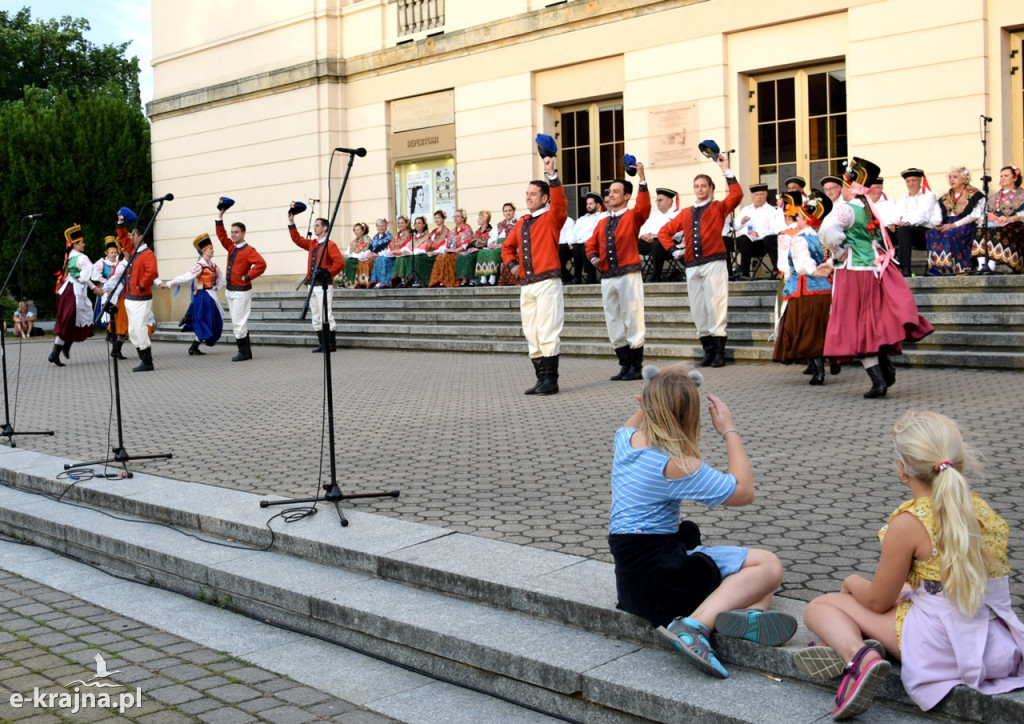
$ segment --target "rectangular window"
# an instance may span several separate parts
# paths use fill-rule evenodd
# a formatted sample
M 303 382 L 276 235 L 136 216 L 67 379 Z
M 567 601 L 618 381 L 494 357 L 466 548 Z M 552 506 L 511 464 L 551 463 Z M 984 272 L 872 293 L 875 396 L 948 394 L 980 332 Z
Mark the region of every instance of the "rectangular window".
M 752 151 L 758 182 L 768 184 L 770 191 L 778 191 L 785 178 L 795 175 L 803 176 L 808 181 L 808 189 L 820 187 L 819 179 L 826 175 L 839 173 L 847 156 L 846 102 L 846 74 L 843 66 L 826 66 L 821 68 L 802 69 L 751 78 L 750 85 L 751 97 Z
M 1019 32 L 1011 35 L 1010 49 L 1010 57 L 1008 65 L 1008 71 L 1011 77 L 1011 98 L 1013 131 L 1014 137 L 1012 150 L 1014 164 L 1020 166 L 1024 165 L 1024 32 Z M 1005 162 L 1000 162 L 1000 166 L 1005 165 Z
M 411 222 L 418 216 L 425 216 L 429 227 L 432 225 L 432 216 L 435 211 L 444 211 L 450 220 L 456 207 L 455 186 L 455 160 L 451 155 L 406 162 L 395 163 L 395 184 L 396 216 L 407 216 Z
M 623 176 L 624 134 L 624 117 L 621 99 L 561 108 L 558 115 L 556 139 L 559 145 L 559 170 L 568 200 L 570 217 L 577 219 L 583 206 L 582 198 L 592 191 L 600 194 L 604 188 L 612 179 Z

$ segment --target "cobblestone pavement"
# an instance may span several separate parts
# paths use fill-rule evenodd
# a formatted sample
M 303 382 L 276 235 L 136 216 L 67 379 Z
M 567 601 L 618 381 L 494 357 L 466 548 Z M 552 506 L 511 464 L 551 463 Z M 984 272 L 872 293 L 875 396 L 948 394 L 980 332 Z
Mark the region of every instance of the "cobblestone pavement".
M 349 724 L 384 724 L 393 720 L 233 657 L 109 611 L 42 584 L 0 570 L 0 721 L 31 723 L 104 721 L 167 724 L 198 721 L 210 724 L 246 724 L 253 721 L 280 724 L 327 721 Z M 113 682 L 120 686 L 86 686 L 97 670 L 96 655 L 102 656 L 109 677 L 97 683 Z M 109 694 L 112 708 L 93 707 L 84 694 Z
M 615 430 L 633 413 L 642 382 L 608 382 L 617 365 L 613 359 L 565 358 L 561 365 L 561 394 L 541 399 L 521 394 L 533 381 L 532 367 L 525 356 L 341 349 L 333 358 L 338 481 L 346 494 L 400 488 L 401 498 L 351 501 L 353 508 L 517 543 L 608 561 L 606 534 L 612 441 Z M 871 384 L 861 368 L 851 366 L 819 388 L 810 387 L 797 366 L 731 365 L 705 371 L 704 391 L 718 394 L 731 408 L 754 466 L 757 502 L 740 509 L 683 508 L 702 528 L 706 541 L 764 547 L 777 552 L 787 568 L 782 594 L 804 600 L 836 588 L 851 571 L 871 575 L 878 557 L 877 531 L 906 495 L 895 474 L 889 432 L 897 416 L 910 409 L 936 409 L 956 419 L 979 452 L 985 469 L 972 479 L 976 489 L 1010 522 L 1014 600 L 1024 603 L 1024 492 L 1018 463 L 1022 424 L 1019 400 L 1024 381 L 1022 373 L 945 369 L 902 369 L 886 400 L 861 399 Z M 131 463 L 134 470 L 261 493 L 295 496 L 314 495 L 319 481 L 328 477 L 327 446 L 321 442 L 323 398 L 322 358 L 303 348 L 255 347 L 253 362 L 230 363 L 234 348 L 220 345 L 203 357 L 187 357 L 185 345 L 155 344 L 155 373 L 131 374 L 132 359 L 121 367 L 125 445 L 131 455 L 171 451 L 174 460 Z M 55 429 L 55 437 L 17 437 L 18 446 L 80 460 L 101 458 L 116 439 L 116 427 L 107 424 L 112 402 L 103 340 L 76 344 L 64 369 L 46 363 L 49 347 L 36 342 L 8 346 L 12 399 L 20 359 L 16 430 Z M 709 465 L 725 466 L 725 448 L 704 412 L 703 452 Z

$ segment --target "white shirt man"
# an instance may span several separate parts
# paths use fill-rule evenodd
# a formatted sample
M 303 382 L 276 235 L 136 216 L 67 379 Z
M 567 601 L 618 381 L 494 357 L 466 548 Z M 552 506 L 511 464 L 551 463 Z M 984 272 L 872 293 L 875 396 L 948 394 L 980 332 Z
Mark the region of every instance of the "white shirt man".
M 593 284 L 597 282 L 597 275 L 596 270 L 590 261 L 586 258 L 585 245 L 589 239 L 600 220 L 608 216 L 601 197 L 596 193 L 591 192 L 587 194 L 584 200 L 585 204 L 585 212 L 576 221 L 573 228 L 572 250 L 573 256 L 573 274 L 570 284 L 581 284 L 585 281 L 582 275 L 586 274 L 586 283 Z
M 779 211 L 767 203 L 768 189 L 767 184 L 754 184 L 749 187 L 753 201 L 735 214 L 737 231 L 736 245 L 740 256 L 740 262 L 735 279 L 745 281 L 750 280 L 750 272 L 751 260 L 754 255 L 760 257 L 767 253 L 774 269 L 777 264 L 778 251 L 777 242 Z M 785 224 L 784 214 L 782 219 Z
M 903 276 L 911 276 L 911 259 L 912 249 L 926 250 L 926 231 L 932 227 L 932 216 L 938 203 L 935 195 L 930 191 L 922 190 L 924 172 L 917 168 L 908 168 L 900 174 L 904 179 L 909 193 L 895 202 L 895 216 L 888 227 L 894 235 L 900 269 Z
M 659 242 L 657 237 L 661 227 L 677 216 L 679 212 L 677 192 L 671 189 L 662 187 L 656 189 L 655 204 L 647 220 L 640 229 L 638 247 L 641 253 L 652 255 L 653 259 L 652 270 L 648 281 L 661 281 L 663 266 L 670 255 Z M 673 237 L 677 243 L 682 239 L 682 234 L 677 234 Z

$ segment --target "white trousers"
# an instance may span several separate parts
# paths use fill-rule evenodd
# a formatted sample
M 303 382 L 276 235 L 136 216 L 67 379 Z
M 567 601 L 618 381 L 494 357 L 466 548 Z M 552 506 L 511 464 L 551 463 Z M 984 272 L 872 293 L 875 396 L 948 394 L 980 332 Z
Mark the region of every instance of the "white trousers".
M 645 337 L 644 290 L 641 272 L 637 271 L 620 276 L 601 279 L 602 299 L 608 335 L 613 348 L 617 349 L 627 345 L 634 349 L 643 346 Z
M 237 291 L 227 290 L 225 293 L 229 309 L 229 313 L 235 338 L 240 339 L 248 336 L 247 324 L 250 316 L 253 291 L 251 290 Z
M 554 356 L 559 354 L 560 335 L 564 321 L 564 304 L 561 278 L 552 278 L 522 286 L 520 297 L 522 325 L 531 359 Z
M 137 300 L 125 299 L 125 309 L 128 320 L 128 334 L 131 344 L 140 350 L 148 349 L 151 345 L 148 329 L 148 322 L 152 306 L 152 299 L 146 300 Z
M 686 268 L 687 290 L 691 314 L 698 331 L 698 336 L 726 336 L 726 328 L 728 304 L 728 272 L 726 260 L 719 260 L 698 266 Z
M 324 289 L 319 286 L 314 286 L 310 304 L 312 316 L 312 324 L 315 331 L 320 331 L 323 323 L 323 295 Z M 336 324 L 333 313 L 333 285 L 327 288 L 327 306 L 329 330 L 335 332 Z

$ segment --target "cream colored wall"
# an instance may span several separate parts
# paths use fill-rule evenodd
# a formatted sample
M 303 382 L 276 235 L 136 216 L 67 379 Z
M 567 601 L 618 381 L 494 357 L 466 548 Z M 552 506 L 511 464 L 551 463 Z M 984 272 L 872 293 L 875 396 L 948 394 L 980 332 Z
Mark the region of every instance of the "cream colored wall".
M 211 229 L 216 196 L 226 193 L 239 201 L 228 217 L 246 221 L 250 240 L 269 260 L 268 280 L 301 276 L 305 257 L 284 235 L 286 203 L 316 197 L 328 203 L 328 177 L 336 195 L 347 157 L 340 156 L 329 173 L 330 150 L 337 146 L 366 147 L 368 156 L 356 159 L 334 238 L 345 245 L 353 220 L 371 221 L 393 207 L 393 164 L 388 149 L 390 100 L 454 88 L 456 124 L 457 202 L 472 213 L 484 207 L 496 213 L 509 199 L 521 207 L 526 182 L 542 171 L 531 141 L 537 131 L 553 132 L 552 107 L 622 93 L 628 149 L 642 159 L 652 151 L 649 110 L 669 104 L 696 106 L 695 141 L 709 137 L 737 150 L 733 166 L 744 182 L 752 168 L 747 91 L 750 75 L 837 61 L 847 67 L 850 150 L 878 162 L 889 178 L 910 164 L 926 168 L 941 191 L 944 171 L 953 160 L 980 168 L 977 120 L 982 111 L 995 118 L 990 159 L 995 170 L 1011 147 L 1003 27 L 1024 27 L 1024 4 L 1016 0 L 933 0 L 925 13 L 917 0 L 852 0 L 828 3 L 806 18 L 807 8 L 734 0 L 695 4 L 664 3 L 660 12 L 652 12 L 649 3 L 622 3 L 624 20 L 589 23 L 585 17 L 560 33 L 535 33 L 514 44 L 501 43 L 476 51 L 403 56 L 340 85 L 327 76 L 301 78 L 277 91 L 270 86 L 236 100 L 172 110 L 153 119 L 154 192 L 175 194 L 157 223 L 157 251 L 163 277 L 182 273 L 193 260 L 191 238 Z M 361 67 L 374 67 L 356 51 L 385 43 L 394 26 L 394 4 L 385 0 L 201 3 L 196 0 L 154 0 L 157 99 L 317 60 L 360 57 Z M 466 25 L 486 25 L 488 16 L 524 12 L 534 0 L 488 3 L 448 0 L 446 12 Z M 708 161 L 697 159 L 672 165 L 648 164 L 651 181 L 688 193 L 695 173 L 717 170 Z M 473 30 L 465 42 L 487 43 L 487 28 Z M 458 33 L 449 22 L 446 37 Z

